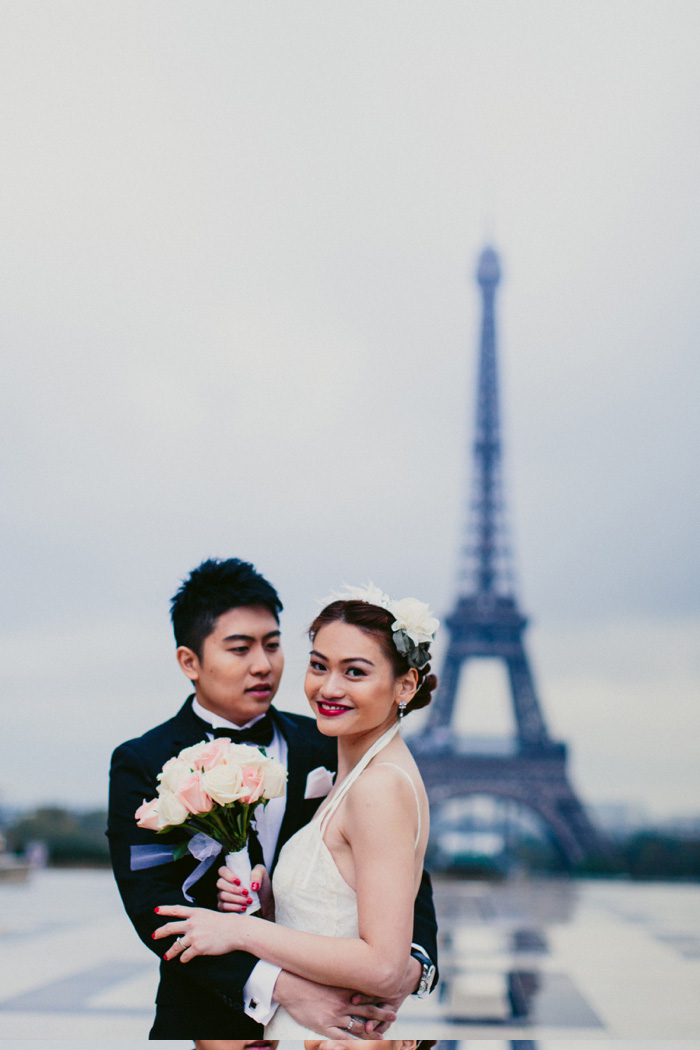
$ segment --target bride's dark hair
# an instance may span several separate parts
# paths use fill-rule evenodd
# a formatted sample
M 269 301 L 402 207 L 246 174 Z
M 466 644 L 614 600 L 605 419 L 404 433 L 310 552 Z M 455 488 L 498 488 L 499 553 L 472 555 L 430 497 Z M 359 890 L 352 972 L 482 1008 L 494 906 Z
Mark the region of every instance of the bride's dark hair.
M 337 600 L 326 606 L 316 617 L 310 626 L 308 632 L 309 638 L 313 642 L 318 632 L 322 627 L 334 622 L 346 623 L 361 628 L 374 636 L 392 665 L 396 678 L 408 672 L 410 666 L 405 656 L 400 653 L 394 644 L 392 628 L 395 619 L 390 612 L 378 606 L 357 600 Z M 406 712 L 424 707 L 430 703 L 432 691 L 437 687 L 437 677 L 430 672 L 430 663 L 418 670 L 418 684 L 416 693 L 406 708 Z

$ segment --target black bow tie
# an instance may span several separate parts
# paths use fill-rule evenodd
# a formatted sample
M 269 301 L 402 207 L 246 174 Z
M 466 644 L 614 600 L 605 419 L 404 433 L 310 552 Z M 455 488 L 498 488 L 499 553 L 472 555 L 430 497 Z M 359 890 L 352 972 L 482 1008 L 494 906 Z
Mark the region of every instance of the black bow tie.
M 268 713 L 251 727 L 240 730 L 224 727 L 218 727 L 214 729 L 214 738 L 228 737 L 235 744 L 249 744 L 257 746 L 269 746 L 273 738 L 274 728 L 271 716 Z

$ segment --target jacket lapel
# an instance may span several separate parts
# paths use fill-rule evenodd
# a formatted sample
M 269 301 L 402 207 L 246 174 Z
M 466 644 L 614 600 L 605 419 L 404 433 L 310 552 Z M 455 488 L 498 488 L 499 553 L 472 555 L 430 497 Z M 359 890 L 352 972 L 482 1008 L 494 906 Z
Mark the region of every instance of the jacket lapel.
M 192 703 L 195 694 L 191 694 L 174 717 L 173 722 L 173 739 L 174 755 L 184 748 L 206 739 L 207 732 L 211 732 L 212 728 L 195 714 L 192 708 Z

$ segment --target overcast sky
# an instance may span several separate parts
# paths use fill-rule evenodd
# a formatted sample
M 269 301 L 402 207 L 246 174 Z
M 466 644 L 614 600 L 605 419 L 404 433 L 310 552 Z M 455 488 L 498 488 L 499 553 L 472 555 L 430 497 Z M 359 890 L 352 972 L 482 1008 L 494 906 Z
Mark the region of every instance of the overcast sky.
M 519 602 L 533 620 L 526 641 L 550 731 L 571 745 L 571 777 L 584 800 L 642 802 L 654 816 L 697 811 L 700 668 L 698 441 L 700 289 L 700 8 L 695 0 L 589 0 L 584 6 L 547 0 L 289 0 L 278 4 L 168 0 L 8 0 L 0 5 L 0 267 L 3 573 L 0 636 L 4 676 L 0 801 L 13 806 L 52 799 L 88 806 L 104 803 L 110 750 L 171 715 L 188 693 L 173 659 L 167 604 L 180 579 L 206 555 L 248 557 L 280 587 L 288 664 L 279 704 L 303 712 L 304 627 L 330 588 L 371 579 L 395 596 L 417 595 L 442 616 L 450 610 L 468 480 L 480 303 L 473 271 L 487 241 L 499 251 L 504 272 L 497 303 L 507 502 L 516 552 Z M 475 689 L 467 683 L 459 720 L 464 731 L 493 731 L 506 721 L 506 707 L 484 675 Z

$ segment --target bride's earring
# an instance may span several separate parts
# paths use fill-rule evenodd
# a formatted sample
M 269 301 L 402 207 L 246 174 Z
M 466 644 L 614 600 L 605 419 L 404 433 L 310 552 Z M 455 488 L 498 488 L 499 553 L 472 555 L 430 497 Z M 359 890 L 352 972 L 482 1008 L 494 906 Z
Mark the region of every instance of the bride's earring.
M 407 704 L 407 700 L 400 700 L 398 704 L 398 713 L 399 719 L 403 718 L 406 710 Z

